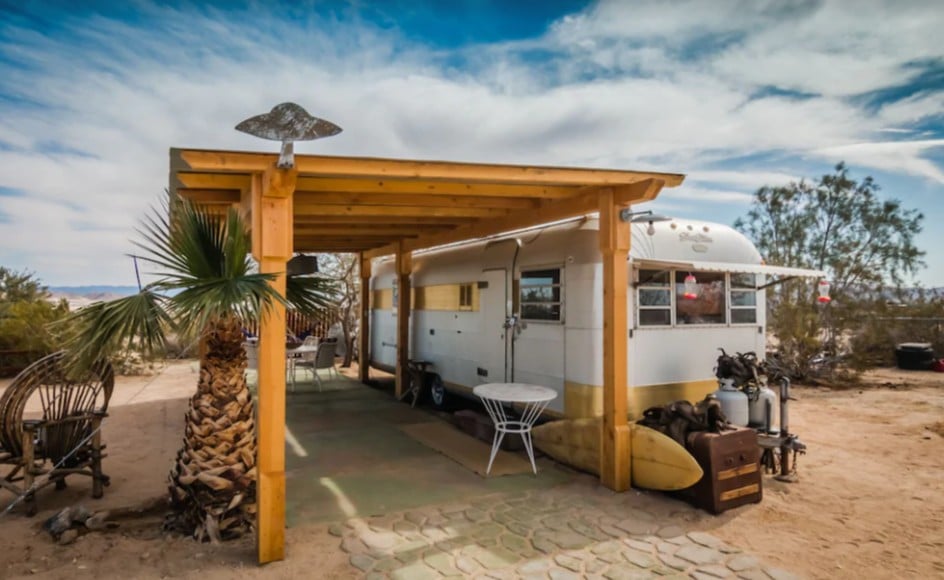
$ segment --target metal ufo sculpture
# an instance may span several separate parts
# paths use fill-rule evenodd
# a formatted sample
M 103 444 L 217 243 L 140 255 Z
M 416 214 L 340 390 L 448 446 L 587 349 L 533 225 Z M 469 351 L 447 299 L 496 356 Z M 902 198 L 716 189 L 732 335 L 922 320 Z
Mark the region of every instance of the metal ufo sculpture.
M 243 121 L 236 126 L 236 130 L 261 138 L 283 142 L 278 163 L 278 168 L 294 168 L 294 142 L 312 140 L 336 135 L 342 131 L 340 127 L 328 121 L 311 115 L 302 107 L 294 103 L 287 102 L 274 106 L 270 112 L 252 117 Z

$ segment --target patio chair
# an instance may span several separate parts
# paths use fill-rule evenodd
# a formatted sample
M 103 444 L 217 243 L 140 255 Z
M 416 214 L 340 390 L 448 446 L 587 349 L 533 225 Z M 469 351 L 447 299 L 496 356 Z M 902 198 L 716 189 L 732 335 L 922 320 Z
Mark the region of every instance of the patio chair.
M 113 368 L 106 362 L 99 362 L 81 377 L 68 377 L 64 368 L 64 352 L 58 352 L 40 359 L 22 371 L 0 396 L 0 465 L 7 465 L 11 468 L 0 480 L 0 486 L 24 501 L 28 516 L 37 512 L 35 493 L 53 482 L 58 490 L 65 489 L 67 476 L 75 474 L 92 477 L 92 498 L 102 498 L 104 486 L 110 485 L 109 477 L 102 472 L 101 461 L 104 456 L 100 430 L 114 386 Z
M 310 368 L 320 391 L 323 385 L 320 377 L 318 371 L 322 369 L 329 369 L 329 378 L 332 371 L 340 379 L 340 374 L 335 367 L 335 354 L 337 346 L 337 340 L 326 339 L 319 344 L 315 353 L 307 353 L 299 360 L 295 362 L 295 370 L 299 367 Z

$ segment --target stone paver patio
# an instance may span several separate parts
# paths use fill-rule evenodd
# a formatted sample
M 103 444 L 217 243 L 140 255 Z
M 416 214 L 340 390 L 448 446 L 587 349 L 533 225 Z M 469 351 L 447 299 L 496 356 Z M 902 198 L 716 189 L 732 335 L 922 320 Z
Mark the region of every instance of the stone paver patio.
M 596 478 L 568 470 L 544 459 L 539 462 L 539 474 L 482 478 L 403 434 L 395 425 L 436 419 L 425 412 L 396 401 L 388 394 L 352 381 L 331 381 L 321 393 L 303 385 L 288 401 L 288 422 L 299 449 L 289 451 L 287 459 L 289 521 L 335 521 L 328 527 L 349 559 L 352 575 L 375 579 L 490 578 L 598 579 L 669 578 L 772 580 L 795 578 L 791 573 L 771 566 L 704 531 L 714 518 L 664 494 L 634 490 L 618 495 L 601 486 Z
M 350 564 L 369 578 L 407 580 L 448 577 L 549 579 L 604 578 L 608 580 L 669 577 L 702 579 L 737 578 L 748 580 L 783 580 L 796 577 L 783 570 L 766 566 L 758 559 L 702 531 L 687 531 L 682 517 L 669 515 L 677 502 L 649 494 L 614 494 L 591 482 L 584 481 L 545 491 L 530 491 L 479 498 L 467 503 L 455 503 L 406 511 L 373 518 L 355 519 L 331 526 L 329 532 L 340 538 L 340 547 L 349 554 Z

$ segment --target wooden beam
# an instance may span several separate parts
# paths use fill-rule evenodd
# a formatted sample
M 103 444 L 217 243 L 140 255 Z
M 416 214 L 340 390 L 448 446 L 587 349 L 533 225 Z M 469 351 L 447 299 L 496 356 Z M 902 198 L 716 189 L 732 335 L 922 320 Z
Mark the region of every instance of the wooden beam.
M 552 201 L 535 210 L 517 211 L 499 219 L 484 220 L 461 226 L 444 233 L 425 236 L 406 242 L 406 249 L 413 251 L 487 236 L 590 213 L 598 211 L 597 189 L 593 188 L 575 197 Z M 397 251 L 393 245 L 368 251 L 366 256 L 373 258 L 392 254 Z
M 373 158 L 295 155 L 296 170 L 307 176 L 319 176 L 384 179 L 444 180 L 465 183 L 502 183 L 532 185 L 574 185 L 578 186 L 628 184 L 653 177 L 664 179 L 668 186 L 677 186 L 684 180 L 684 174 L 541 166 L 526 166 Z M 261 171 L 277 162 L 277 154 L 221 151 L 171 149 L 171 171 L 191 171 L 248 172 Z
M 434 225 L 422 225 L 418 224 L 406 225 L 332 224 L 310 224 L 295 221 L 295 233 L 296 237 L 312 234 L 322 237 L 331 236 L 359 235 L 364 234 L 373 236 L 386 235 L 405 235 L 413 238 L 418 235 L 448 231 L 449 227 Z
M 376 225 L 380 222 L 385 225 L 441 225 L 452 226 L 466 224 L 477 220 L 473 217 L 448 217 L 422 216 L 389 216 L 379 219 L 375 216 L 326 216 L 314 214 L 307 214 L 295 213 L 295 224 L 342 224 L 346 225 L 361 224 L 369 224 Z
M 369 371 L 370 359 L 369 355 L 370 337 L 369 333 L 370 325 L 370 295 L 371 261 L 360 255 L 359 260 L 360 290 L 359 294 L 360 308 L 360 325 L 358 338 L 359 344 L 359 378 L 362 383 L 366 383 L 369 379 Z
M 377 246 L 400 241 L 408 236 L 393 236 L 389 235 L 381 236 L 368 236 L 364 235 L 358 236 L 327 236 L 305 235 L 296 235 L 295 240 L 299 243 L 316 244 L 321 242 L 332 243 L 338 245 L 344 244 L 359 245 L 365 244 L 370 245 L 372 244 Z
M 212 189 L 229 189 L 236 190 L 249 189 L 251 178 L 250 174 L 240 174 L 224 173 L 220 174 L 204 173 L 178 172 L 176 176 L 179 183 L 179 188 Z
M 378 244 L 366 243 L 335 243 L 324 241 L 316 241 L 308 242 L 296 240 L 295 245 L 295 250 L 299 252 L 316 253 L 320 252 L 329 253 L 357 253 L 373 249 L 380 246 Z
M 285 333 L 286 329 L 285 306 L 276 302 L 264 314 L 260 325 L 258 373 L 259 377 L 257 421 L 258 448 L 257 453 L 257 547 L 259 564 L 284 559 L 285 513 L 285 399 L 286 384 L 285 369 Z M 276 273 L 277 277 L 271 284 L 280 295 L 285 296 L 285 276 L 286 264 L 293 251 L 292 212 L 292 192 L 297 174 L 292 170 L 283 170 L 272 167 L 252 179 L 253 217 L 256 224 L 253 236 L 261 273 Z
M 442 207 L 491 208 L 510 209 L 532 209 L 538 206 L 539 200 L 531 198 L 495 197 L 481 196 L 460 196 L 433 194 L 365 193 L 349 193 L 298 191 L 295 197 L 296 205 L 386 205 L 395 206 Z
M 410 353 L 409 336 L 411 301 L 411 287 L 410 276 L 412 272 L 412 254 L 404 248 L 404 243 L 400 242 L 398 251 L 396 255 L 396 268 L 398 285 L 397 308 L 397 341 L 396 382 L 395 393 L 398 399 L 403 395 L 407 388 L 409 379 L 408 372 L 408 364 Z
M 370 205 L 323 205 L 299 202 L 295 211 L 301 214 L 305 213 L 326 216 L 374 216 L 381 218 L 388 216 L 422 216 L 445 217 L 501 217 L 508 214 L 508 210 L 483 208 L 446 207 L 402 206 Z M 386 223 L 385 220 L 379 219 L 376 223 Z
M 570 197 L 576 193 L 578 186 L 562 186 L 466 183 L 415 179 L 379 179 L 309 177 L 301 176 L 298 182 L 298 192 L 345 192 L 401 194 L 433 194 L 457 196 L 479 196 L 512 197 L 547 199 Z
M 241 190 L 213 189 L 202 189 L 180 188 L 176 192 L 182 197 L 197 203 L 210 203 L 229 204 L 240 203 L 241 199 Z
M 614 204 L 618 206 L 624 206 L 654 200 L 665 185 L 665 180 L 653 178 L 641 181 L 631 185 L 613 187 Z
M 629 224 L 619 219 L 620 208 L 611 189 L 606 188 L 599 194 L 599 240 L 603 263 L 603 418 L 600 475 L 602 484 L 615 491 L 627 491 L 631 482 L 631 433 L 627 418 L 628 404 L 627 354 L 628 326 L 627 307 L 628 273 L 627 259 L 630 246 Z

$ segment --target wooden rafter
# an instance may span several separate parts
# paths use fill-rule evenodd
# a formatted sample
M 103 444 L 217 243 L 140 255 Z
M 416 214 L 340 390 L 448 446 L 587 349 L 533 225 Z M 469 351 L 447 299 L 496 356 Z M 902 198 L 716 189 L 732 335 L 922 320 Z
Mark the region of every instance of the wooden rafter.
M 532 209 L 538 207 L 540 200 L 529 198 L 509 198 L 481 196 L 460 196 L 432 194 L 351 193 L 297 191 L 295 196 L 296 204 L 353 205 L 389 205 L 393 206 L 406 205 L 428 207 L 456 207 L 510 209 Z

